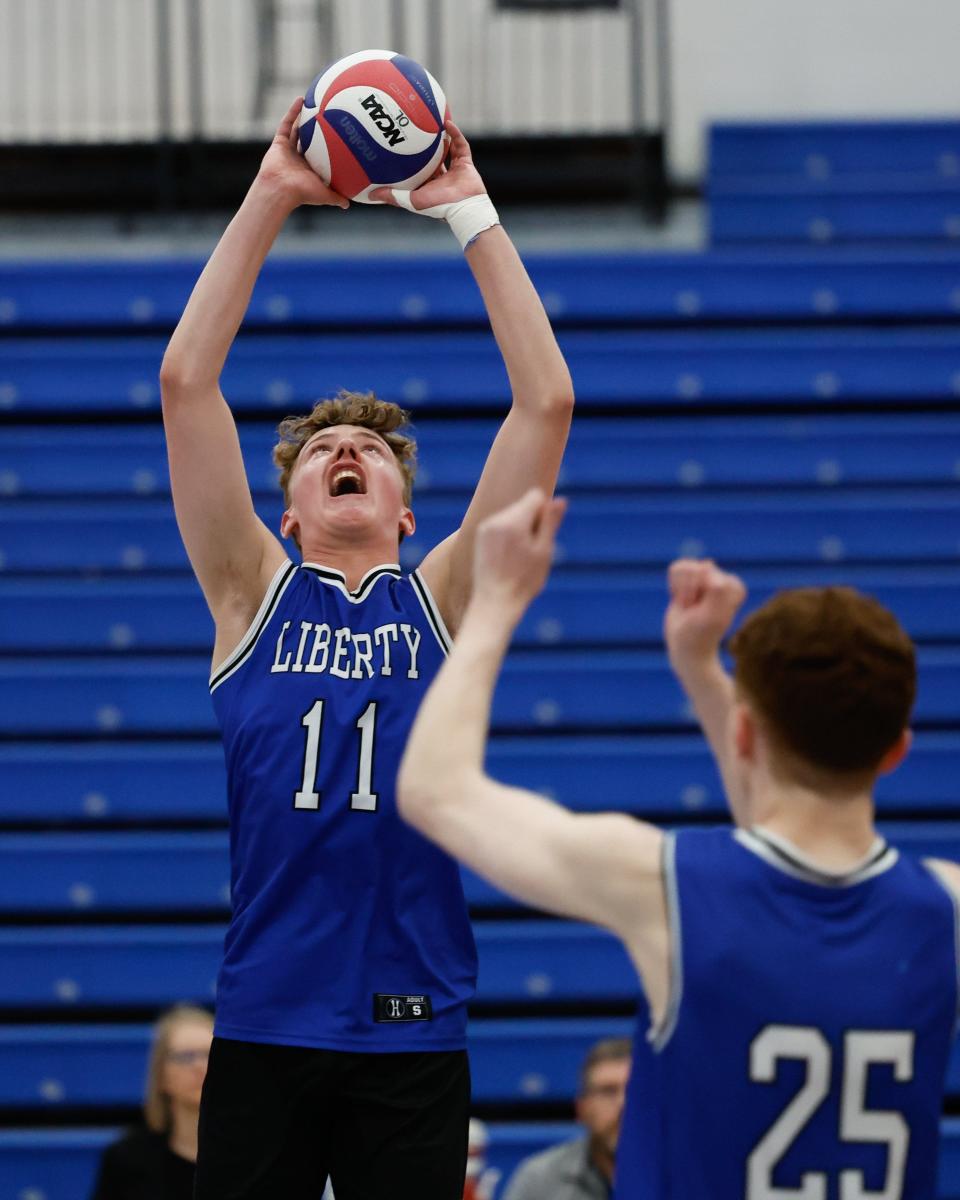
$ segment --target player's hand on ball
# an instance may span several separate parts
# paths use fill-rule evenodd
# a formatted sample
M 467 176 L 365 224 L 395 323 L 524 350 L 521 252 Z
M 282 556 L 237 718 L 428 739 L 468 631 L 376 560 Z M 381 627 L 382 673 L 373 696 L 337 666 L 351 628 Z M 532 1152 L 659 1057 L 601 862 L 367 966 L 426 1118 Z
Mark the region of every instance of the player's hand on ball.
M 713 659 L 747 595 L 747 588 L 739 577 L 723 571 L 710 560 L 679 559 L 670 565 L 668 572 L 668 587 L 670 598 L 664 621 L 664 636 L 671 663 L 676 667 Z
M 470 147 L 466 137 L 452 121 L 446 121 L 445 128 L 450 138 L 450 152 L 449 165 L 441 165 L 432 178 L 409 194 L 414 210 L 421 212 L 427 209 L 455 203 L 473 196 L 486 194 L 486 188 L 480 175 L 473 163 Z M 370 194 L 372 199 L 397 206 L 392 189 L 385 187 L 377 189 Z
M 566 509 L 566 500 L 546 497 L 540 488 L 530 490 L 518 501 L 483 522 L 478 529 L 474 568 L 474 590 L 477 598 L 494 606 L 498 612 L 519 619 L 532 599 L 542 590 L 552 564 L 556 535 Z
M 291 106 L 278 127 L 271 144 L 262 161 L 257 180 L 280 191 L 293 207 L 305 204 L 335 206 L 345 209 L 349 207 L 349 201 L 326 185 L 305 161 L 298 148 L 297 120 L 304 102 L 301 96 Z

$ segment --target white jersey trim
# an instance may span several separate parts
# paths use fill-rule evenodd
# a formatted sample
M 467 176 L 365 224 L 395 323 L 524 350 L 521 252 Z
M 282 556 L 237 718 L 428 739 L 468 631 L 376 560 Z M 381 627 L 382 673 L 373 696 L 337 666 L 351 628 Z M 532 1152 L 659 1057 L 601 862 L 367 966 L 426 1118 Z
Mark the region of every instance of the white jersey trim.
M 436 602 L 419 568 L 409 576 L 415 593 L 428 619 L 430 625 L 445 655 L 449 654 L 452 647 L 453 639 L 446 626 Z
M 940 875 L 931 861 L 926 859 L 922 861 L 924 867 L 951 900 L 954 919 L 954 946 L 956 970 L 957 1006 L 957 1013 L 955 1027 L 955 1037 L 960 1031 L 960 900 L 954 892 Z
M 360 603 L 365 599 L 376 582 L 385 575 L 400 579 L 402 573 L 399 563 L 378 564 L 366 571 L 354 592 L 348 589 L 345 575 L 337 569 L 310 562 L 303 562 L 301 566 L 325 582 L 335 587 L 352 603 Z
M 804 854 L 786 839 L 760 827 L 751 829 L 737 829 L 733 835 L 745 848 L 785 874 L 811 884 L 828 888 L 844 888 L 862 883 L 892 868 L 899 859 L 899 852 L 887 844 L 884 839 L 877 837 L 867 855 L 849 871 L 838 873 L 827 871 Z
M 209 681 L 209 687 L 211 692 L 234 673 L 246 658 L 251 654 L 268 623 L 280 599 L 297 570 L 295 566 L 288 558 L 278 569 L 271 581 L 258 611 L 237 647 L 226 657 L 220 665 L 212 670 Z
M 683 991 L 683 967 L 682 928 L 676 865 L 676 837 L 672 834 L 664 834 L 661 865 L 670 939 L 670 968 L 667 1003 L 662 1018 L 650 1027 L 647 1038 L 654 1051 L 658 1053 L 665 1049 L 677 1026 Z

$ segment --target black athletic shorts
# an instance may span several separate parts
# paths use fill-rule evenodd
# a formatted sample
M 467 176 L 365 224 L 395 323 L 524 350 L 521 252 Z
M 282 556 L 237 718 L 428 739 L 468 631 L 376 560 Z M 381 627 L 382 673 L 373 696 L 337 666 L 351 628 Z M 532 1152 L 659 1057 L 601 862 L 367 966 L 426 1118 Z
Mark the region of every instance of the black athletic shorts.
M 202 1097 L 194 1200 L 320 1200 L 329 1175 L 337 1200 L 462 1200 L 466 1166 L 470 1089 L 467 1052 L 357 1053 L 214 1039 Z

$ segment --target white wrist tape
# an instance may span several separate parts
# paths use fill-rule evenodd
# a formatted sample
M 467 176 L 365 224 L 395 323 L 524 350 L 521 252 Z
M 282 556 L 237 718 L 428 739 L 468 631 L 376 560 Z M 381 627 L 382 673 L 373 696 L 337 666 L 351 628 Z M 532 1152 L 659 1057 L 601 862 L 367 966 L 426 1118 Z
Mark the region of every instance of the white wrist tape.
M 412 204 L 410 192 L 392 188 L 392 194 L 398 205 L 418 214 L 433 218 L 446 220 L 464 250 L 482 232 L 501 223 L 494 205 L 486 194 L 474 195 L 463 200 L 416 210 Z

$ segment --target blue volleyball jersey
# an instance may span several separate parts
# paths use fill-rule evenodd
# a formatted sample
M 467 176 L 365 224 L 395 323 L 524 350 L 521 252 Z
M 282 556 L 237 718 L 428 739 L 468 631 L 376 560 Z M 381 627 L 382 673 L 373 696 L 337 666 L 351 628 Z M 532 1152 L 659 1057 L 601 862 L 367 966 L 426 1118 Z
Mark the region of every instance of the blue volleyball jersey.
M 623 1200 L 935 1200 L 941 1093 L 957 1015 L 957 921 L 952 897 L 924 864 L 903 858 L 880 841 L 860 870 L 841 878 L 822 874 L 785 842 L 763 831 L 688 830 L 666 838 L 664 860 L 673 956 L 670 1005 L 660 1028 L 638 1038 L 619 1145 L 615 1196 Z
M 449 637 L 424 581 L 417 573 L 403 577 L 397 565 L 374 567 L 351 594 L 342 574 L 327 567 L 287 563 L 278 571 L 244 640 L 211 677 L 211 690 L 225 748 L 230 823 L 232 912 L 217 989 L 216 1034 L 225 1038 L 342 1050 L 370 1052 L 461 1049 L 465 1044 L 466 1006 L 475 988 L 476 954 L 457 864 L 398 818 L 395 783 L 402 754 L 420 702 L 443 661 Z

